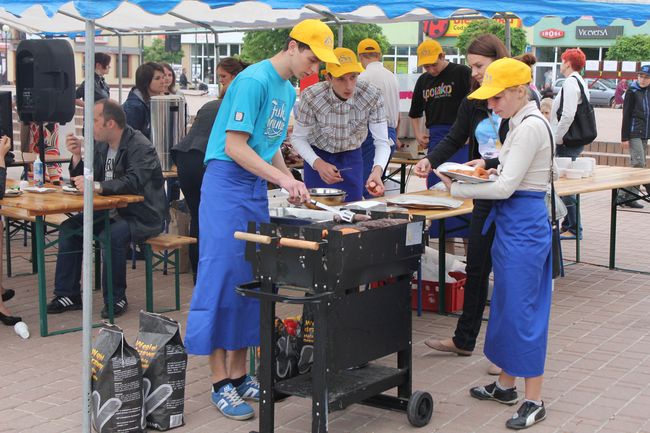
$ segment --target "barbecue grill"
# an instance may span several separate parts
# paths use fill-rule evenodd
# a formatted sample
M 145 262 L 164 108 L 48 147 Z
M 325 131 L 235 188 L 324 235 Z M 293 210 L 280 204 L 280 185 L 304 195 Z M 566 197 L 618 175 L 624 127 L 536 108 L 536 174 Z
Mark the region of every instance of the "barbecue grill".
M 406 412 L 409 421 L 416 426 L 428 425 L 433 409 L 433 400 L 428 392 L 412 392 L 411 277 L 417 269 L 427 241 L 424 217 L 371 211 L 367 224 L 379 227 L 345 235 L 334 227 L 337 223 L 329 222 L 300 225 L 261 224 L 257 234 L 255 224 L 250 222 L 247 233 L 239 232 L 234 236 L 247 240 L 246 257 L 252 264 L 256 281 L 237 287 L 238 293 L 260 299 L 261 328 L 259 381 L 261 388 L 259 423 L 260 433 L 274 432 L 274 404 L 277 399 L 289 395 L 312 398 L 312 432 L 328 432 L 328 413 L 357 403 Z M 274 379 L 275 361 L 273 356 L 275 311 L 277 302 L 308 305 L 314 314 L 315 337 L 312 368 L 309 373 L 282 380 Z M 397 387 L 397 397 L 383 393 Z M 384 285 L 369 285 L 377 281 L 385 281 Z

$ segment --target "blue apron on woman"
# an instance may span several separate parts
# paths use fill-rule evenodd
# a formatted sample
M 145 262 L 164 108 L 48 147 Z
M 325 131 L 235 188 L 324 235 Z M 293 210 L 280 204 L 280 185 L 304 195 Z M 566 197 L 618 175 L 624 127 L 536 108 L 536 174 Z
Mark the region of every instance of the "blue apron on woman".
M 235 350 L 259 345 L 259 301 L 238 295 L 235 290 L 236 286 L 254 280 L 251 264 L 245 260 L 245 242 L 232 237 L 235 231 L 247 231 L 248 221 L 269 222 L 267 187 L 266 181 L 245 170 L 233 161 L 211 160 L 207 166 L 201 190 L 200 217 L 200 257 L 197 282 L 193 294 L 188 317 L 185 344 L 189 353 L 199 355 L 209 355 L 216 349 Z
M 496 201 L 485 223 L 484 234 L 494 222 L 495 234 L 491 252 L 494 275 L 494 290 L 491 302 L 484 349 L 486 357 L 508 374 L 517 377 L 536 377 L 544 374 L 552 290 L 551 229 L 544 200 L 545 192 L 517 191 L 508 199 Z
M 460 217 L 445 218 L 445 230 L 448 237 L 468 238 L 469 234 L 469 218 Z M 447 135 L 451 128 L 451 125 L 434 125 L 429 128 L 429 135 L 428 152 L 431 152 L 443 138 Z M 463 163 L 468 162 L 469 154 L 468 146 L 466 145 L 460 149 L 450 158 L 446 161 L 452 162 Z M 434 221 L 431 225 L 429 232 L 430 238 L 438 238 L 439 234 L 439 223 Z M 427 176 L 427 189 L 440 181 L 439 177 L 432 173 Z
M 317 171 L 307 164 L 304 167 L 304 179 L 305 185 L 309 188 L 334 188 L 343 190 L 347 193 L 345 201 L 349 202 L 362 200 L 363 190 L 365 186 L 365 182 L 363 178 L 363 166 L 362 149 L 360 148 L 354 150 L 335 153 L 328 152 L 315 147 L 312 147 L 317 156 L 326 162 L 335 166 L 339 169 L 347 169 L 340 174 L 344 181 L 333 184 L 328 184 L 323 181 Z

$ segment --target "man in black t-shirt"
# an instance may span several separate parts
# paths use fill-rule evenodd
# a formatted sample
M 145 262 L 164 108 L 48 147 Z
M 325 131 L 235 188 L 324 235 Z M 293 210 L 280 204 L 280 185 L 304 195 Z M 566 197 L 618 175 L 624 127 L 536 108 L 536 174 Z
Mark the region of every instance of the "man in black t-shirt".
M 409 115 L 418 143 L 422 146 L 427 146 L 429 153 L 448 132 L 455 120 L 460 103 L 470 90 L 471 70 L 467 66 L 451 63 L 445 59 L 445 55 L 439 43 L 430 39 L 421 43 L 417 48 L 418 60 L 418 66 L 422 66 L 425 71 L 418 79 L 415 86 Z M 448 161 L 467 162 L 469 157 L 467 148 L 463 148 Z M 428 188 L 439 180 L 434 175 L 430 175 L 427 181 Z M 423 131 L 420 120 L 424 111 L 425 117 L 425 123 L 428 134 Z

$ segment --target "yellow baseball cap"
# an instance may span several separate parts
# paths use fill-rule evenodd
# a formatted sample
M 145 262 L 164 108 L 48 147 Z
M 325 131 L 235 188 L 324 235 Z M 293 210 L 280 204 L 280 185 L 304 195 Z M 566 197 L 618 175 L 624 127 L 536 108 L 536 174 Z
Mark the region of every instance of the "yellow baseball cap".
M 424 65 L 437 63 L 440 55 L 443 51 L 441 45 L 436 41 L 432 39 L 427 39 L 420 44 L 417 49 L 417 54 L 418 58 L 417 67 Z
M 327 63 L 327 72 L 336 77 L 340 77 L 348 73 L 359 73 L 363 72 L 363 68 L 357 60 L 356 56 L 353 51 L 347 48 L 339 47 L 334 49 L 334 53 L 338 59 L 338 63 Z
M 531 68 L 526 64 L 518 60 L 511 58 L 501 58 L 489 64 L 485 72 L 481 86 L 475 91 L 468 95 L 468 99 L 478 99 L 483 100 L 488 99 L 500 93 L 506 89 L 514 86 L 527 84 L 531 82 Z
M 320 21 L 315 19 L 306 19 L 294 26 L 290 33 L 290 37 L 309 46 L 311 50 L 321 61 L 329 63 L 339 63 L 333 51 L 334 45 L 334 36 L 332 31 L 327 25 Z
M 381 53 L 381 49 L 379 45 L 375 40 L 370 38 L 366 38 L 359 42 L 357 49 L 357 54 L 368 53 Z

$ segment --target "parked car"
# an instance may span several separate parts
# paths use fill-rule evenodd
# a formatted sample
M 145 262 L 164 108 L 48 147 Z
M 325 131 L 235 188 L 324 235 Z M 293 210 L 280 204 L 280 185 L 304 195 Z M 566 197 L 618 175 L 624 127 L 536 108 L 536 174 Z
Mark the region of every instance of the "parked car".
M 587 84 L 590 95 L 590 101 L 593 106 L 605 106 L 609 107 L 613 105 L 616 85 L 610 80 L 588 78 L 584 80 Z M 554 96 L 558 94 L 566 78 L 558 78 L 553 85 L 553 92 Z

